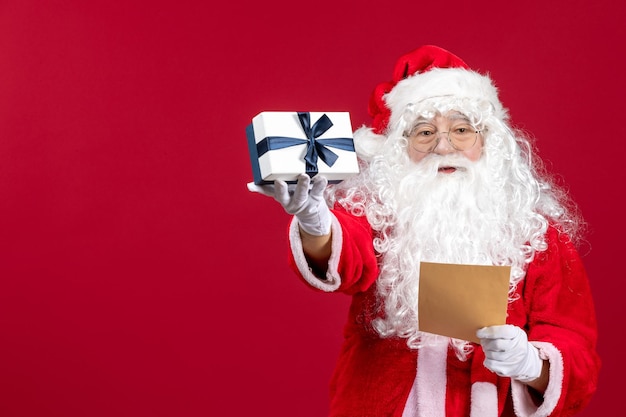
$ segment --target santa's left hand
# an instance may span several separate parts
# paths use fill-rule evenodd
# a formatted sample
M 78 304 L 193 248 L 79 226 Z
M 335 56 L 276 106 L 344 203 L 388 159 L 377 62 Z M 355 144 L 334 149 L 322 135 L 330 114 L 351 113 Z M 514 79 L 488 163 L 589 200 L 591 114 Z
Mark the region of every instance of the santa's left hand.
M 523 329 L 513 325 L 501 325 L 486 327 L 478 330 L 476 334 L 480 341 L 486 357 L 483 365 L 500 376 L 509 377 L 524 382 L 529 382 L 538 378 L 541 374 L 543 364 L 543 360 L 540 358 L 538 349 L 528 342 L 527 335 Z

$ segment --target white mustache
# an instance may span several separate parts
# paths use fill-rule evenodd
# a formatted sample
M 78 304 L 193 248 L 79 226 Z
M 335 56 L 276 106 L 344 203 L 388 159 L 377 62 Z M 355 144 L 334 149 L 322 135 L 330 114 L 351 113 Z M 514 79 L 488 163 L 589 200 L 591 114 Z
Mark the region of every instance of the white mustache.
M 462 156 L 456 155 L 442 155 L 432 154 L 418 163 L 420 165 L 422 165 L 425 170 L 431 172 L 435 172 L 439 169 L 445 167 L 453 167 L 464 170 L 470 170 L 475 163 Z

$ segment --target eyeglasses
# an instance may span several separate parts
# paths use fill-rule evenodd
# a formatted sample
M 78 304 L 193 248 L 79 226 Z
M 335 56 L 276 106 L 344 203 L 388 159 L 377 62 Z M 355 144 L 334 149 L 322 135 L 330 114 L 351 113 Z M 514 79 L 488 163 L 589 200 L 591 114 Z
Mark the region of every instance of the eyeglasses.
M 459 151 L 464 151 L 473 147 L 477 140 L 478 134 L 482 132 L 470 124 L 466 123 L 460 123 L 451 127 L 448 132 L 438 132 L 434 126 L 429 124 L 419 124 L 412 129 L 406 136 L 411 147 L 415 150 L 422 153 L 430 153 L 436 148 L 440 141 L 440 135 L 445 134 L 448 141 L 453 148 Z

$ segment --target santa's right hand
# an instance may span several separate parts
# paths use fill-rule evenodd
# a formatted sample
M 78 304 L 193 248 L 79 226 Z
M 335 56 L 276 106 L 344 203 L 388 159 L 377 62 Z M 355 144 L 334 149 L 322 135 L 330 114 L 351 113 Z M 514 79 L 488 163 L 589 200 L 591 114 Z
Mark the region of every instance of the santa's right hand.
M 300 174 L 298 178 L 296 185 L 291 187 L 285 182 L 281 180 L 276 180 L 274 184 L 264 185 L 256 185 L 252 183 L 248 183 L 248 189 L 253 192 L 258 192 L 267 196 L 273 197 L 277 202 L 283 206 L 284 210 L 288 213 L 296 216 L 300 227 L 303 231 L 312 235 L 321 236 L 329 233 L 331 225 L 331 214 L 323 195 L 328 182 L 323 176 L 316 176 L 313 180 L 306 174 Z

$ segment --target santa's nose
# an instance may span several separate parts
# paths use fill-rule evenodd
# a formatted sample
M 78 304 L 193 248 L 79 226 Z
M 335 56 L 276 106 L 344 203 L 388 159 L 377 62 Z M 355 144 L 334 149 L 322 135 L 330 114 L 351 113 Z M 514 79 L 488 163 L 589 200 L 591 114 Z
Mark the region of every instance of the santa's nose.
M 451 144 L 448 139 L 448 132 L 441 132 L 437 135 L 439 135 L 438 142 L 436 146 L 432 152 L 443 155 L 455 152 L 456 150 Z

